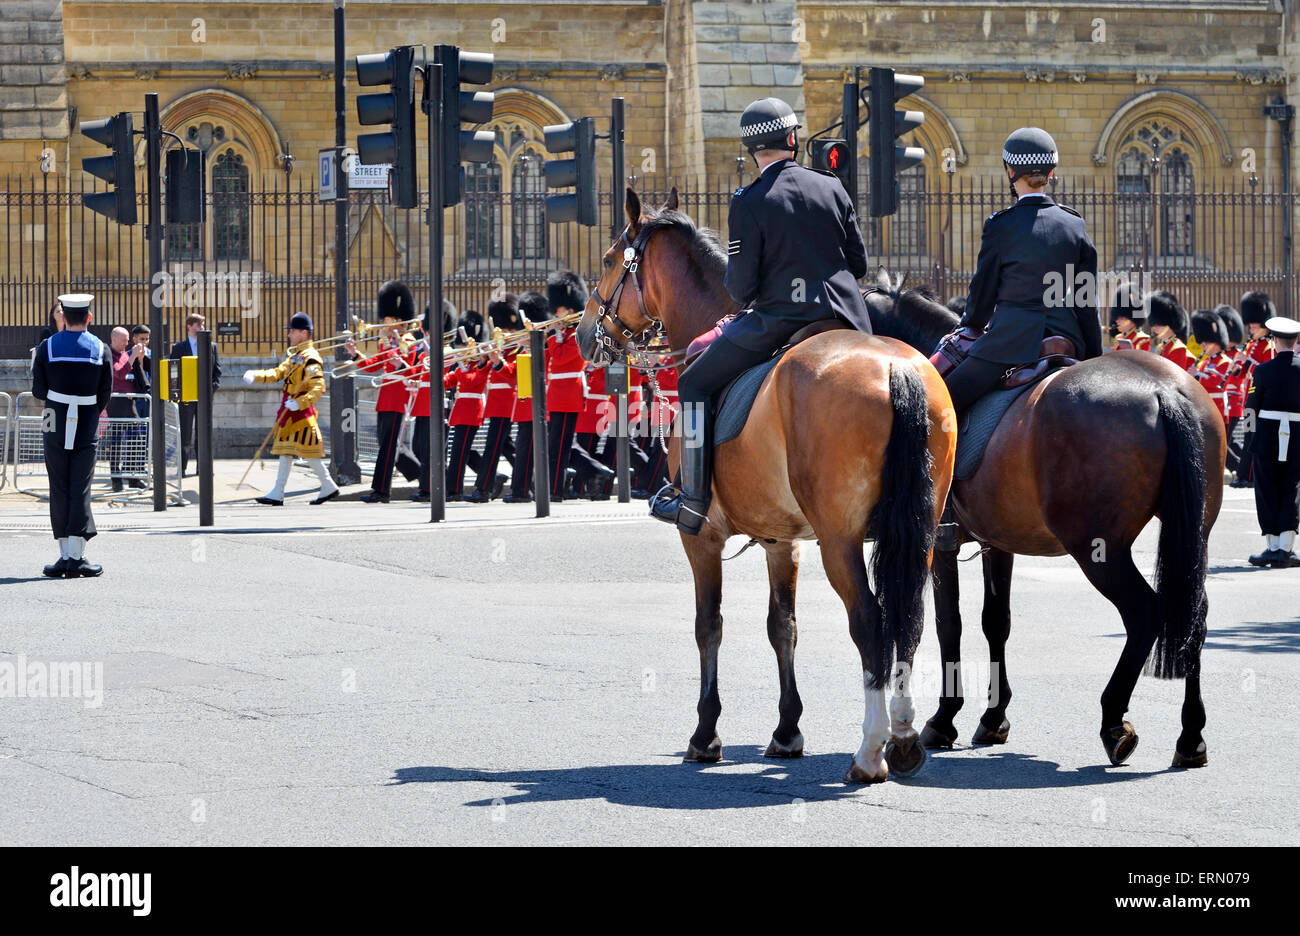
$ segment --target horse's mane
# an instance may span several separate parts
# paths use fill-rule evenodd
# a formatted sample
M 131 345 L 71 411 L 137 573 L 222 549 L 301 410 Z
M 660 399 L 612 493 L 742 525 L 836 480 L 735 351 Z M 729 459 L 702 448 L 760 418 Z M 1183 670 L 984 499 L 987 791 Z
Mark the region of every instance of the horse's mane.
M 956 327 L 959 319 L 939 299 L 927 285 L 899 292 L 876 290 L 867 294 L 867 303 L 875 333 L 900 340 L 927 355 L 933 353 L 939 339 Z
M 680 234 L 689 246 L 693 269 L 698 285 L 702 291 L 711 291 L 720 285 L 727 267 L 727 255 L 721 244 L 718 234 L 711 229 L 697 226 L 692 218 L 678 210 L 664 209 L 647 216 L 643 223 L 643 230 L 647 237 L 661 230 L 671 230 Z

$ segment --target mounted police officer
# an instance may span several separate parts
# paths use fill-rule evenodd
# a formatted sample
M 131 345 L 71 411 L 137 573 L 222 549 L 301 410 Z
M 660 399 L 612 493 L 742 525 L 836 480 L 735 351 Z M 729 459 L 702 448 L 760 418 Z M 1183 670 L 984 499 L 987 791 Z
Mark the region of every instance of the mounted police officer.
M 1294 351 L 1300 332 L 1300 322 L 1282 317 L 1272 317 L 1264 325 L 1276 342 L 1276 356 L 1253 369 L 1253 386 L 1246 403 L 1245 418 L 1254 422 L 1254 435 L 1249 447 L 1253 458 L 1255 500 L 1258 520 L 1267 544 L 1266 551 L 1250 557 L 1251 564 L 1259 566 L 1286 567 L 1300 564 L 1292 551 L 1300 522 L 1300 511 L 1297 506 L 1297 492 L 1300 485 L 1300 438 L 1291 439 L 1293 435 L 1300 437 L 1300 358 Z
M 111 398 L 113 375 L 111 353 L 107 345 L 89 331 L 91 294 L 72 294 L 59 296 L 67 327 L 40 344 L 33 363 L 32 395 L 45 403 L 45 416 L 42 421 L 44 454 L 50 489 L 49 504 L 53 535 L 60 544 L 61 560 L 44 568 L 44 575 L 55 578 L 93 577 L 102 574 L 102 567 L 84 560 L 85 542 L 96 535 L 90 500 L 95 463 L 100 414 Z
M 728 292 L 743 310 L 680 376 L 679 389 L 683 420 L 681 490 L 658 495 L 651 500 L 651 514 L 693 536 L 701 530 L 711 499 L 712 397 L 741 372 L 766 361 L 801 328 L 813 322 L 839 317 L 863 332 L 871 332 L 870 320 L 856 281 L 867 272 L 867 254 L 851 200 L 834 174 L 806 168 L 794 161 L 798 146 L 796 115 L 785 101 L 770 97 L 751 103 L 740 116 L 741 139 L 759 168 L 758 178 L 735 193 L 730 208 L 728 262 L 724 283 Z
M 945 376 L 956 410 L 960 413 L 993 387 L 1009 367 L 1038 360 L 1042 338 L 1056 334 L 1073 340 L 1080 360 L 1102 355 L 1101 327 L 1096 306 L 1097 255 L 1081 216 L 1072 209 L 1058 205 L 1042 191 L 1059 162 L 1056 145 L 1050 134 L 1040 128 L 1029 127 L 1014 131 L 1004 143 L 1003 163 L 1017 203 L 990 216 L 984 224 L 981 247 L 961 326 L 985 332 L 971 347 L 968 356 Z M 1092 279 L 1084 288 L 1089 299 L 1076 298 L 1075 287 L 1081 274 Z M 1057 277 L 1065 289 L 1059 301 L 1050 295 Z

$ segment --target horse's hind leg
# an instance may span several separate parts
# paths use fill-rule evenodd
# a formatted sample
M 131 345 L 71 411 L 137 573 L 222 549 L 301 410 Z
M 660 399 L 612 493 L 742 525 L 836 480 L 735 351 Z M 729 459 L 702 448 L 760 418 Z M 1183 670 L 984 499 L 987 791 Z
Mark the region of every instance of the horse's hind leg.
M 951 748 L 958 737 L 953 718 L 962 707 L 964 702 L 960 673 L 962 623 L 959 598 L 958 555 L 957 550 L 940 550 L 936 548 L 933 555 L 932 566 L 936 627 L 941 657 L 941 693 L 937 712 L 926 722 L 920 737 L 927 748 Z
M 799 554 L 797 542 L 780 542 L 765 546 L 770 586 L 769 612 L 767 621 L 768 635 L 777 658 L 780 687 L 779 713 L 780 720 L 764 756 L 771 757 L 797 757 L 803 754 L 804 739 L 797 726 L 803 709 L 796 685 L 794 663 L 797 634 L 794 607 Z
M 721 597 L 722 571 L 721 558 L 724 539 L 711 535 L 707 529 L 698 536 L 682 536 L 684 547 L 693 572 L 696 597 L 695 633 L 700 656 L 701 674 L 700 695 L 697 710 L 699 721 L 687 747 L 684 761 L 716 762 L 721 759 L 721 742 L 716 730 L 721 708 L 717 679 L 718 651 L 722 634 Z
M 1006 645 L 1010 631 L 1010 592 L 1014 554 L 989 547 L 983 556 L 985 591 L 982 615 L 982 628 L 989 646 L 990 676 L 988 691 L 988 705 L 980 720 L 971 743 L 979 745 L 1004 743 L 1008 740 L 1010 725 L 1004 714 L 1012 696 L 1006 673 Z
M 891 772 L 897 779 L 915 776 L 927 761 L 926 748 L 914 726 L 915 708 L 910 688 L 914 653 L 900 658 L 895 665 L 892 696 L 889 704 L 890 722 L 890 737 L 884 753 Z
M 1108 757 L 1114 766 L 1124 762 L 1137 746 L 1138 736 L 1133 726 L 1124 717 L 1143 666 L 1157 638 L 1157 595 L 1134 564 L 1129 545 L 1111 547 L 1106 554 L 1097 554 L 1097 548 L 1090 544 L 1085 548 L 1069 550 L 1089 580 L 1120 612 L 1126 632 L 1126 639 L 1120 659 L 1101 697 L 1102 711 L 1101 738 Z M 1194 681 L 1189 681 L 1190 692 Z
M 888 768 L 883 753 L 890 731 L 890 722 L 886 707 L 884 687 L 889 674 L 881 673 L 878 679 L 871 671 L 871 661 L 875 659 L 879 641 L 883 639 L 881 611 L 869 586 L 864 558 L 861 534 L 849 537 L 821 540 L 823 563 L 830 582 L 842 600 L 848 613 L 850 634 L 859 651 L 862 663 L 865 695 L 865 710 L 862 742 L 845 777 L 846 782 L 861 783 L 881 782 L 887 778 Z

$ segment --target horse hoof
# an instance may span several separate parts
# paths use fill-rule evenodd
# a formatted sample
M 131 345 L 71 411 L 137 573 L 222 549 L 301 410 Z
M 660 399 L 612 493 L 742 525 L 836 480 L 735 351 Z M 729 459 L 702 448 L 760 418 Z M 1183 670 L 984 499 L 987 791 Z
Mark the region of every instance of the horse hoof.
M 990 730 L 981 720 L 972 738 L 972 745 L 983 745 L 1004 744 L 1008 741 L 1010 725 L 1008 719 L 1004 718 L 996 730 Z
M 773 736 L 764 754 L 765 757 L 780 758 L 800 758 L 803 754 L 804 739 L 800 732 L 794 738 L 789 745 L 783 745 Z
M 925 764 L 928 758 L 925 745 L 917 735 L 902 738 L 892 738 L 885 744 L 884 755 L 890 771 L 896 778 L 909 778 L 915 776 Z
M 925 724 L 920 735 L 921 742 L 927 749 L 951 749 L 954 745 L 957 736 L 954 730 L 951 734 L 935 727 L 932 719 Z
M 722 748 L 720 738 L 716 735 L 703 750 L 688 742 L 688 747 L 684 757 L 684 762 L 715 763 L 721 760 L 721 752 Z
M 877 776 L 861 768 L 854 760 L 845 776 L 844 781 L 850 784 L 871 784 L 886 781 L 888 774 L 888 768 L 887 763 L 882 763 L 880 772 Z
M 1176 768 L 1196 768 L 1206 766 L 1208 762 L 1206 745 L 1202 740 L 1193 754 L 1185 756 L 1176 748 L 1171 767 Z
M 1132 724 L 1125 720 L 1120 726 L 1103 730 L 1101 734 L 1103 744 L 1111 764 L 1117 766 L 1125 762 L 1136 748 L 1139 738 Z

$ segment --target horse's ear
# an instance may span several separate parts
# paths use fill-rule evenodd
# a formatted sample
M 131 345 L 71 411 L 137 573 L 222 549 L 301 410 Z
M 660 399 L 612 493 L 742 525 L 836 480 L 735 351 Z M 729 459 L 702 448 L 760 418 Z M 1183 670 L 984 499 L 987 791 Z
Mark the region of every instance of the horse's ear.
M 625 209 L 629 224 L 630 231 L 634 232 L 639 229 L 642 210 L 640 199 L 634 190 L 629 185 L 626 190 L 626 200 Z
M 677 188 L 673 186 L 664 205 L 662 210 L 677 210 L 679 205 Z
M 904 271 L 898 281 L 895 291 L 901 294 L 903 290 L 909 274 L 909 271 Z
M 887 293 L 892 292 L 892 284 L 888 272 L 883 265 L 878 267 L 877 278 L 877 285 L 880 290 Z

